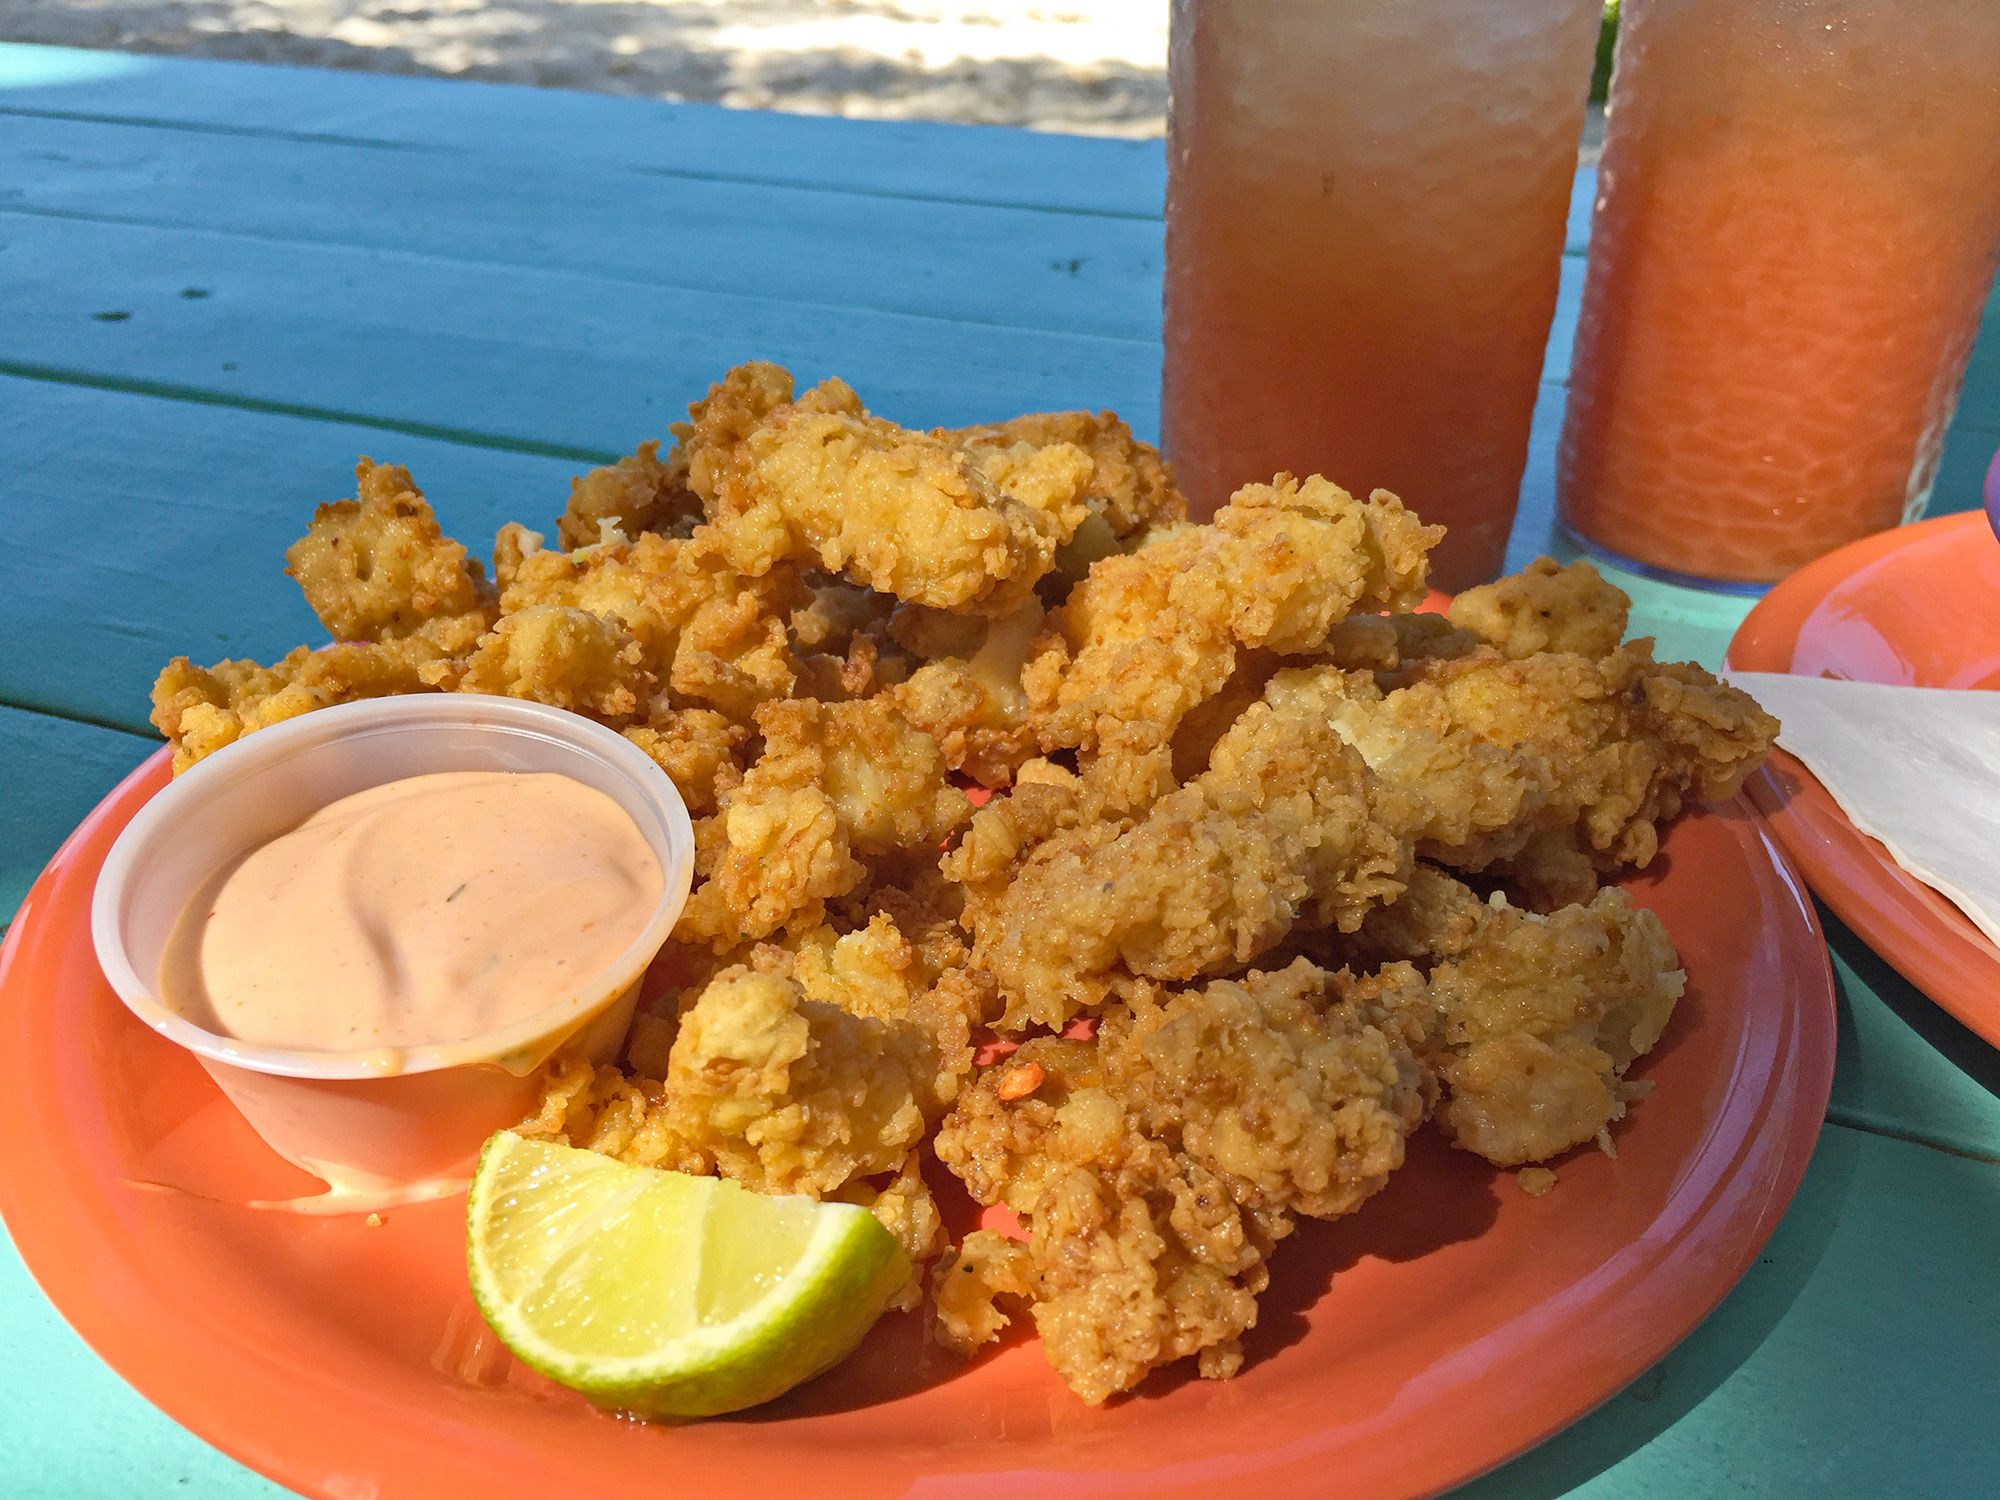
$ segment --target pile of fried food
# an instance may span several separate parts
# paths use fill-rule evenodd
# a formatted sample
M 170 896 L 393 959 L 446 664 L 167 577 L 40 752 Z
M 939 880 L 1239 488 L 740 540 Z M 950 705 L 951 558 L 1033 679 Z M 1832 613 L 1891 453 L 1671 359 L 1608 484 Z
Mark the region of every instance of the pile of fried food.
M 181 768 L 256 728 L 343 699 L 431 690 L 504 694 L 568 708 L 623 731 L 676 781 L 697 820 L 697 883 L 619 1068 L 558 1067 L 528 1132 L 643 1163 L 871 1206 L 927 1272 L 935 1337 L 967 1353 L 1026 1311 L 1061 1378 L 1093 1403 L 1188 1355 L 1216 1379 L 1236 1371 L 1273 1250 L 1300 1216 L 1349 1214 L 1380 1189 L 1423 1124 L 1503 1168 L 1545 1162 L 1607 1133 L 1644 1087 L 1624 1074 L 1660 1038 L 1685 981 L 1662 924 L 1601 879 L 1646 864 L 1684 802 L 1729 798 L 1766 753 L 1778 726 L 1742 693 L 1623 637 L 1628 601 L 1586 564 L 1534 566 L 1424 614 L 1426 553 L 1441 535 L 1383 491 L 1360 500 L 1320 477 L 1247 485 L 1208 524 L 1192 525 L 1166 465 L 1111 414 L 1062 413 L 926 434 L 872 416 L 838 379 L 799 393 L 782 368 L 748 363 L 695 403 L 665 458 L 654 443 L 575 482 L 554 543 L 515 523 L 499 532 L 490 584 L 399 467 L 360 463 L 358 498 L 321 507 L 288 563 L 334 643 L 275 663 L 170 664 L 153 710 Z M 925 1174 L 939 1166 L 1019 1218 L 1025 1240 L 979 1229 L 950 1244 Z

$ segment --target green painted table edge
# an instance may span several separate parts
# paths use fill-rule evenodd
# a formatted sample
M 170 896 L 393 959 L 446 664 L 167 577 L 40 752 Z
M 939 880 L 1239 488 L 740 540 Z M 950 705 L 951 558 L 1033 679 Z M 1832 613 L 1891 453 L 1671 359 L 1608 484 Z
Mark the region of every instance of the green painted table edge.
M 1800 1201 L 1745 1284 L 1677 1352 L 1593 1417 L 1472 1487 L 1477 1495 L 1646 1495 L 1706 1492 L 1979 1493 L 1986 1476 L 1978 1443 L 1939 1444 L 1915 1470 L 1905 1455 L 1869 1466 L 1837 1440 L 1845 1430 L 1797 1413 L 1797 1431 L 1744 1429 L 1745 1413 L 1771 1414 L 1771 1394 L 1826 1357 L 1829 1327 L 1881 1337 L 1853 1308 L 1891 1310 L 1870 1282 L 1899 1255 L 1907 1257 L 1905 1332 L 2000 1327 L 1989 1264 L 2000 1239 L 2000 1075 L 1991 1050 L 1935 1011 L 1838 925 L 1829 928 L 1842 992 L 1842 1075 L 1866 1074 L 1872 1092 L 1837 1101 Z M 272 1494 L 272 1488 L 168 1423 L 79 1347 L 31 1289 L 10 1247 L 0 1258 L 0 1346 L 15 1354 L 0 1384 L 11 1419 L 0 1427 L 0 1493 L 31 1495 Z M 219 64 L 179 63 L 0 45 L 0 118 L 12 86 L 57 70 L 103 91 L 145 82 L 150 105 L 197 99 L 222 122 L 159 121 L 163 129 L 228 128 L 227 112 L 244 98 L 273 117 L 258 128 L 279 129 L 287 104 L 320 110 L 311 134 L 342 140 L 356 128 L 420 129 L 428 107 L 450 101 L 461 151 L 500 114 L 552 110 L 564 123 L 549 148 L 607 151 L 602 121 L 645 116 L 644 149 L 666 151 L 676 123 L 702 111 L 577 96 Z M 1056 142 L 1011 133 L 712 115 L 704 121 L 748 161 L 775 140 L 822 139 L 818 160 L 863 161 L 875 141 L 919 197 L 956 202 L 950 187 L 967 160 L 1017 165 L 978 201 L 1137 218 L 1157 216 L 1157 149 Z M 0 747 L 33 788 L 59 763 L 61 794 L 0 812 L 0 902 L 11 915 L 29 870 L 149 741 L 65 718 L 59 701 L 0 709 Z M 1715 662 L 1748 603 L 1619 576 L 1635 598 L 1635 628 L 1656 634 L 1664 655 Z M 1970 1386 L 1905 1381 L 1909 1422 L 1940 1433 L 1985 1431 L 2000 1377 L 1990 1358 Z M 1058 204 L 1047 162 L 1103 161 L 1083 182 L 1090 193 L 1116 182 L 1123 196 Z M 1554 548 L 1546 495 L 1529 490 L 1510 561 Z M 863 172 L 840 190 L 895 195 L 897 182 Z M 1910 1369 L 1943 1364 L 1941 1349 L 1899 1348 Z M 2000 400 L 1969 414 L 1978 433 L 2000 430 Z M 1855 1213 L 1854 1183 L 1875 1184 L 1877 1213 Z M 1927 1298 L 1941 1304 L 1935 1318 L 1907 1315 Z M 93 106 L 79 117 L 131 119 Z M 397 106 L 421 93 L 425 108 Z

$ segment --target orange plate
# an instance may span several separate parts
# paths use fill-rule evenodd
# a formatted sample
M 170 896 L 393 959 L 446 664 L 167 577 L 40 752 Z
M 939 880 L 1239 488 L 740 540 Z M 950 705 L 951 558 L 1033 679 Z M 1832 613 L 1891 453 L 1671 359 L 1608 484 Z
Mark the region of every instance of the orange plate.
M 166 775 L 164 752 L 133 773 L 78 829 L 31 893 L 0 952 L 0 1134 L 22 1146 L 0 1157 L 0 1206 L 23 1256 L 52 1301 L 108 1362 L 165 1411 L 243 1462 L 310 1496 L 420 1500 L 476 1492 L 486 1500 L 720 1492 L 890 1496 L 924 1487 L 959 1495 L 1262 1495 L 1281 1485 L 1361 1497 L 1435 1490 L 1476 1475 L 1552 1433 L 1621 1388 L 1686 1334 L 1740 1277 L 1772 1230 L 1807 1165 L 1828 1097 L 1835 1043 L 1830 968 L 1805 890 L 1744 804 L 1681 823 L 1652 871 L 1629 887 L 1669 922 L 1693 981 L 1644 1075 L 1658 1088 L 1619 1128 L 1617 1160 L 1584 1149 L 1562 1164 L 1560 1185 L 1543 1199 L 1426 1133 L 1383 1195 L 1349 1220 L 1307 1225 L 1281 1248 L 1243 1374 L 1224 1384 L 1162 1374 L 1139 1396 L 1093 1411 L 1067 1393 L 1026 1338 L 963 1368 L 924 1346 L 915 1316 L 888 1317 L 853 1360 L 780 1402 L 744 1417 L 676 1428 L 615 1420 L 515 1365 L 483 1327 L 465 1288 L 460 1202 L 392 1211 L 381 1225 L 249 1209 L 244 1200 L 281 1199 L 313 1186 L 259 1144 L 191 1059 L 132 1019 L 102 981 L 90 953 L 87 900 L 108 844 Z
M 1787 577 L 1751 611 L 1728 648 L 1727 665 L 1735 670 L 1790 673 L 1926 687 L 1973 689 L 2000 687 L 2000 550 L 1984 514 L 1970 511 L 1890 531 L 1844 547 Z M 1880 842 L 1856 829 L 1818 780 L 1795 758 L 1780 750 L 1747 789 L 1816 892 L 1866 943 L 1931 999 L 1994 1045 L 2000 1045 L 2000 951 L 1947 899 L 1900 868 Z

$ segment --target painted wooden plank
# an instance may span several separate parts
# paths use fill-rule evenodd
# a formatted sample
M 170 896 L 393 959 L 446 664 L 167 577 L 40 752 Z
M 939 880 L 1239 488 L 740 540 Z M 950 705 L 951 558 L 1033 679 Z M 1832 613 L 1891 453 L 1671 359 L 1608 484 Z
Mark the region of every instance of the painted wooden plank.
M 170 656 L 269 658 L 322 633 L 282 568 L 282 551 L 304 528 L 315 504 L 352 492 L 352 466 L 359 453 L 406 463 L 430 493 L 446 526 L 483 554 L 503 520 L 520 519 L 551 527 L 579 465 L 571 461 L 490 450 L 310 420 L 0 377 L 0 514 L 11 534 L 36 540 L 0 558 L 0 699 L 145 732 L 151 680 Z
M 1676 1500 L 1688 1496 L 1972 1497 L 1991 1493 L 1995 1450 L 1991 1414 L 2000 1397 L 2000 1357 L 1986 1331 L 2000 1325 L 2000 1281 L 1990 1271 L 2000 1232 L 2000 1167 L 1829 1125 L 1797 1198 L 1761 1258 L 1721 1307 L 1674 1353 L 1576 1428 L 1459 1493 L 1466 1500 L 1507 1500 L 1568 1494 L 1579 1500 Z
M 1599 180 L 1599 169 L 1595 164 L 1580 166 L 1572 188 L 1565 234 L 1565 255 L 1582 256 L 1586 250 L 1590 234 Z
M 587 457 L 628 449 L 640 436 L 657 433 L 726 366 L 752 354 L 782 360 L 808 376 L 841 372 L 881 409 L 915 424 L 960 422 L 1051 406 L 1115 407 L 1145 436 L 1157 432 L 1157 309 L 1144 339 L 1100 338 L 1043 329 L 1021 329 L 782 301 L 789 280 L 753 297 L 596 278 L 579 269 L 473 265 L 396 250 L 289 245 L 213 232 L 0 216 L 0 315 L 14 335 L 0 354 L 0 370 L 194 393 L 460 437 L 546 447 Z M 1552 509 L 1552 450 L 1560 411 L 1539 413 L 1524 514 Z M 1566 359 L 1581 276 L 1568 261 L 1549 356 L 1554 370 Z
M 1982 503 L 1985 475 L 2000 449 L 2000 380 L 1995 381 L 1990 391 L 1982 394 L 1980 404 L 1975 410 L 1968 401 L 1948 433 L 1928 513 L 1938 515 L 1976 508 Z
M 910 313 L 951 320 L 1149 339 L 1159 336 L 1162 230 L 1158 221 L 948 202 L 920 202 L 763 184 L 668 177 L 588 164 L 567 164 L 562 172 L 523 172 L 518 161 L 500 156 L 385 150 L 330 141 L 165 131 L 145 126 L 27 117 L 12 119 L 0 137 L 0 208 L 129 223 L 223 231 L 266 240 L 410 253 L 468 264 L 493 263 L 586 273 L 621 282 L 756 294 L 792 301 Z
M 147 122 L 179 129 L 312 137 L 457 153 L 501 156 L 522 166 L 595 164 L 702 178 L 726 178 L 928 199 L 1064 209 L 1083 213 L 1157 217 L 1163 200 L 1164 156 L 1161 141 L 1107 141 L 1005 128 L 827 119 L 506 85 L 204 60 L 156 58 L 18 45 L 0 45 L 0 112 Z
M 1090 139 L 1002 128 L 837 120 L 478 83 L 203 60 L 159 58 L 0 43 L 0 113 L 136 123 L 222 133 L 554 159 L 571 169 L 583 165 L 861 193 L 1158 218 L 1164 206 L 1164 142 Z M 1587 241 L 1597 179 L 1595 166 L 1579 170 L 1566 221 L 1566 252 L 1579 254 Z
M 572 167 L 559 174 L 523 174 L 513 161 L 382 150 L 331 141 L 171 133 L 136 125 L 27 117 L 0 136 L 0 210 L 74 216 L 109 223 L 198 228 L 282 241 L 412 252 L 455 260 L 577 271 L 616 279 L 1018 326 L 1146 339 L 1159 337 L 1162 237 L 1157 223 L 978 205 L 905 202 L 758 184 L 667 179 L 605 168 Z M 1561 381 L 1567 374 L 1582 289 L 1582 261 L 1566 256 L 1544 377 Z M 1588 168 L 1576 183 L 1581 200 L 1595 179 Z
M 656 434 L 727 367 L 749 356 L 779 359 L 810 378 L 840 372 L 885 412 L 920 425 L 971 421 L 1044 407 L 1115 406 L 1142 431 L 1157 428 L 1158 343 L 987 325 L 622 282 L 575 272 L 466 264 L 404 252 L 281 244 L 215 233 L 0 215 L 0 371 L 163 386 L 379 423 L 403 423 L 586 454 L 628 450 L 639 438 Z
M 290 1494 L 227 1458 L 154 1408 L 78 1340 L 35 1286 L 4 1231 L 0 1229 L 0 1348 L 8 1352 L 0 1367 L 0 1401 L 7 1402 L 8 1420 L 0 1425 L 0 1471 L 6 1475 L 5 1492 L 22 1500 L 153 1500 L 174 1495 L 196 1500 L 278 1500 Z
M 6 794 L 0 797 L 0 926 L 10 920 L 29 887 L 76 824 L 119 779 L 158 745 L 158 740 L 0 705 L 0 766 L 5 768 Z M 20 638 L 0 629 L 0 637 L 11 642 Z M 4 1288 L 0 1288 L 0 1309 L 8 1303 Z M 0 1475 L 10 1472 L 0 1460 Z

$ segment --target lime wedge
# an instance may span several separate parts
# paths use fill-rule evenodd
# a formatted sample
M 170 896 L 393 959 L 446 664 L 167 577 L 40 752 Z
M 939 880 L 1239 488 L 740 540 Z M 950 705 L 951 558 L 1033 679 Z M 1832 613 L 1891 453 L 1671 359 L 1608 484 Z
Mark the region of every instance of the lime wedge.
M 602 1155 L 500 1131 L 487 1141 L 471 1186 L 468 1207 L 468 1264 L 475 1301 L 490 1326 L 521 1361 L 605 1406 L 659 1418 L 699 1417 L 738 1410 L 772 1399 L 834 1364 L 853 1350 L 909 1275 L 908 1261 L 896 1239 L 864 1208 L 803 1198 L 761 1196 L 730 1182 L 620 1163 Z

